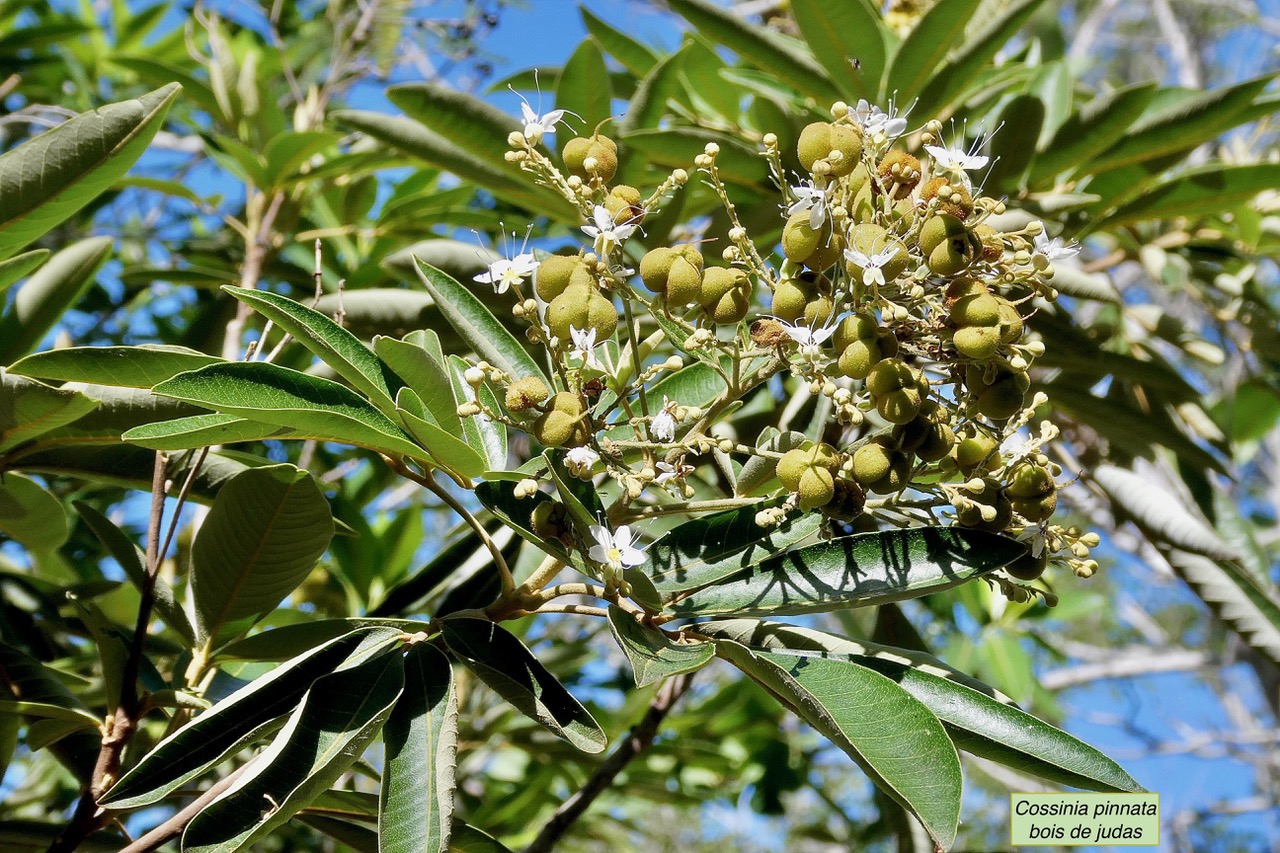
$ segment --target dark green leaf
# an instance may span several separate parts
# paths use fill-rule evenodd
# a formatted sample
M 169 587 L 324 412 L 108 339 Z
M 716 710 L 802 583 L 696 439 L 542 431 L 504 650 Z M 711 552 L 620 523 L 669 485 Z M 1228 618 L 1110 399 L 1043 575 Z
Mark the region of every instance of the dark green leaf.
M 99 406 L 99 401 L 80 392 L 67 389 L 55 389 L 41 383 L 15 377 L 0 369 L 0 451 L 4 451 L 77 420 Z
M 478 483 L 476 487 L 476 498 L 496 516 L 512 527 L 521 537 L 535 545 L 545 552 L 568 564 L 578 562 L 559 540 L 545 540 L 533 531 L 532 514 L 540 504 L 553 501 L 549 495 L 539 492 L 527 498 L 515 498 L 514 493 L 516 483 L 504 480 Z
M 575 114 L 582 119 L 583 126 L 579 131 L 579 135 L 586 136 L 594 132 L 595 128 L 611 116 L 613 94 L 607 67 L 599 46 L 594 39 L 589 38 L 582 41 L 565 63 L 556 85 L 556 108 Z
M 57 252 L 18 289 L 11 305 L 0 319 L 0 362 L 9 363 L 33 351 L 50 331 L 93 283 L 95 274 L 107 259 L 112 249 L 112 240 L 104 236 L 83 240 Z M 0 200 L 3 196 L 3 175 L 0 173 Z M 4 235 L 0 233 L 0 245 Z
M 1105 150 L 1129 128 L 1142 114 L 1156 93 L 1157 83 L 1141 83 L 1124 87 L 1098 96 L 1087 102 L 1063 123 L 1047 144 L 1041 147 L 1029 172 L 1028 181 L 1031 186 L 1037 186 L 1064 171 L 1089 164 L 1091 158 Z
M 427 643 L 417 643 L 405 656 L 405 688 L 384 728 L 385 762 L 382 777 L 379 822 L 379 850 L 383 853 L 441 853 L 448 850 L 454 797 L 458 707 L 449 659 Z
M 1035 148 L 1045 117 L 1045 107 L 1038 97 L 1030 95 L 1019 95 L 1010 100 L 1000 115 L 1001 131 L 991 138 L 989 149 L 992 162 L 985 178 L 985 185 L 995 192 L 1003 189 L 1016 190 L 1019 186 L 1020 180 L 1035 154 Z
M 37 249 L 26 252 L 4 261 L 0 261 L 0 293 L 39 266 L 50 256 L 51 252 L 47 249 Z
M 1238 165 L 1211 164 L 1190 170 L 1159 181 L 1144 190 L 1135 198 L 1108 215 L 1090 224 L 1089 231 L 1113 228 L 1144 220 L 1184 217 L 1193 220 L 1202 215 L 1226 213 L 1240 203 L 1250 201 L 1261 192 L 1280 185 L 1280 165 L 1267 163 Z
M 605 50 L 633 75 L 638 78 L 644 77 L 659 62 L 659 57 L 650 49 L 630 36 L 616 29 L 595 15 L 586 6 L 581 6 L 580 11 L 584 24 L 589 32 Z
M 65 509 L 60 501 L 40 484 L 26 476 L 13 472 L 0 473 L 0 533 L 20 543 L 32 551 L 48 551 L 60 547 L 68 538 L 69 530 Z
M 846 0 L 842 3 L 825 0 L 791 0 L 791 10 L 801 34 L 833 82 L 847 98 L 864 98 L 874 101 L 878 95 L 879 83 L 885 67 L 886 39 L 879 7 L 863 0 Z
M 216 657 L 220 660 L 283 661 L 299 656 L 327 642 L 355 631 L 372 628 L 390 628 L 405 634 L 417 634 L 427 629 L 428 623 L 408 619 L 350 617 L 333 619 L 314 619 L 264 630 L 223 646 L 217 650 Z
M 367 629 L 351 632 L 308 651 L 236 691 L 162 741 L 125 774 L 99 801 L 115 810 L 152 804 L 200 775 L 256 737 L 278 717 L 293 710 L 317 679 L 385 651 L 400 640 L 401 632 L 394 629 Z
M 148 146 L 181 87 L 173 83 L 136 99 L 108 105 L 76 117 L 0 156 L 0 259 L 8 257 L 78 211 L 122 177 Z
M 321 437 L 325 436 L 308 436 L 275 424 L 266 424 L 227 414 L 207 414 L 147 424 L 129 429 L 122 434 L 122 440 L 152 449 L 171 451 L 270 439 Z
M 892 95 L 900 104 L 908 104 L 923 92 L 935 69 L 953 47 L 961 42 L 966 27 L 982 0 L 939 0 L 926 11 L 899 45 L 888 65 L 880 94 L 883 101 Z M 990 46 L 993 52 L 1000 47 L 998 43 Z
M 492 467 L 481 454 L 466 443 L 429 420 L 425 405 L 410 388 L 403 388 L 397 398 L 398 416 L 405 427 L 426 450 L 437 464 L 463 478 L 472 479 L 480 476 Z
M 615 639 L 626 654 L 632 666 L 636 686 L 642 688 L 672 675 L 699 670 L 716 655 L 713 644 L 698 641 L 682 644 L 675 643 L 657 628 L 642 624 L 630 613 L 615 605 L 610 605 L 608 619 Z
M 895 601 L 941 591 L 998 569 L 1025 553 L 1025 545 L 1003 536 L 957 527 L 896 530 L 840 537 L 775 556 L 700 589 L 676 597 L 668 608 L 680 616 L 797 614 L 828 611 Z
M 75 347 L 56 349 L 33 354 L 19 360 L 9 368 L 9 373 L 46 380 L 93 383 L 102 385 L 148 389 L 180 373 L 223 361 L 222 359 L 181 346 L 157 345 L 135 346 Z
M 457 413 L 457 404 L 454 400 L 450 378 L 444 364 L 433 356 L 432 349 L 437 351 L 441 348 L 433 330 L 419 333 L 424 341 L 428 338 L 433 339 L 434 347 L 430 349 L 416 342 L 417 336 L 407 338 L 403 340 L 380 336 L 374 339 L 374 348 L 380 358 L 406 381 L 429 412 L 436 424 L 455 437 L 462 437 L 461 423 Z
M 508 134 L 522 129 L 521 122 L 476 97 L 465 92 L 436 83 L 409 83 L 392 86 L 387 91 L 387 98 L 410 117 L 464 150 L 482 158 L 499 170 L 515 174 L 503 158 L 510 148 L 507 142 Z
M 607 736 L 588 712 L 514 635 L 498 625 L 484 620 L 468 618 L 451 618 L 442 621 L 442 634 L 447 645 L 481 680 L 528 717 L 540 723 L 585 753 L 601 752 L 607 744 Z

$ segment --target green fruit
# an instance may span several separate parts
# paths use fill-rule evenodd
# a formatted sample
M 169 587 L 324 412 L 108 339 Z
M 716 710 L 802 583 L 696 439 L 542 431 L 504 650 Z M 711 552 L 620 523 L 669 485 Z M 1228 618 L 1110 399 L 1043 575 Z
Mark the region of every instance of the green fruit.
M 1006 488 L 1009 495 L 1015 498 L 1039 498 L 1055 492 L 1056 486 L 1052 473 L 1046 468 L 1040 465 L 1029 462 L 1022 462 L 1010 473 Z
M 927 256 L 932 254 L 939 246 L 962 238 L 967 242 L 968 232 L 963 222 L 957 218 L 948 214 L 938 214 L 929 218 L 924 224 L 920 232 L 919 243 L 922 252 Z
M 808 303 L 817 297 L 817 287 L 813 282 L 800 278 L 785 278 L 776 286 L 772 300 L 771 309 L 773 316 L 792 324 L 802 316 Z
M 905 388 L 917 388 L 921 380 L 921 375 L 918 371 L 901 361 L 889 360 L 878 363 L 867 378 L 867 389 L 874 395 L 883 395 Z
M 954 334 L 953 339 L 954 346 L 960 354 L 974 359 L 983 360 L 992 358 L 997 352 L 1001 342 L 999 332 L 995 327 L 979 326 L 959 328 Z
M 865 492 L 857 483 L 845 478 L 835 478 L 834 483 L 834 493 L 832 499 L 822 509 L 824 514 L 839 521 L 852 522 L 864 512 L 866 498 Z
M 618 164 L 616 143 L 608 137 L 598 134 L 591 137 L 581 137 L 570 140 L 565 146 L 562 152 L 562 158 L 568 171 L 584 180 L 598 179 L 602 183 L 608 183 L 616 173 Z M 594 158 L 596 162 L 593 171 L 587 172 L 586 163 L 588 158 Z
M 595 329 L 596 340 L 602 342 L 613 335 L 618 325 L 618 316 L 613 304 L 592 286 L 572 284 L 564 292 L 551 301 L 546 313 L 546 322 L 551 332 L 563 342 L 571 341 L 571 329 L 576 328 L 582 330 Z
M 700 254 L 696 263 L 684 255 L 680 255 L 673 260 L 667 282 L 666 301 L 669 306 L 684 306 L 700 300 L 703 267 Z
M 857 250 L 870 258 L 891 245 L 896 246 L 896 251 L 892 258 L 880 267 L 886 282 L 894 280 L 906 270 L 910 259 L 905 247 L 882 227 L 872 223 L 863 223 L 854 226 L 850 231 L 849 248 Z M 862 283 L 865 268 L 845 257 L 846 270 L 855 281 Z
M 968 237 L 951 239 L 939 245 L 928 255 L 927 264 L 932 272 L 938 275 L 948 276 L 958 274 L 968 267 L 974 258 L 974 246 Z
M 918 458 L 926 462 L 937 462 L 944 458 L 950 453 L 955 441 L 955 436 L 949 425 L 945 423 L 933 423 L 923 441 L 914 451 Z
M 998 447 L 998 442 L 992 437 L 983 431 L 971 431 L 971 433 L 960 439 L 950 454 L 955 461 L 958 467 L 967 477 L 983 466 L 986 461 L 995 459 L 994 455 Z
M 842 350 L 855 341 L 868 342 L 875 340 L 880 331 L 879 323 L 873 315 L 866 313 L 856 313 L 845 317 L 836 326 L 832 336 L 833 345 L 838 350 Z
M 797 448 L 786 452 L 776 465 L 776 475 L 783 486 L 790 491 L 795 491 L 798 487 L 801 475 L 811 465 L 811 457 L 805 450 Z
M 914 418 L 918 413 L 923 401 L 920 391 L 914 387 L 901 389 L 881 396 L 877 396 L 875 400 L 876 409 L 883 418 L 891 423 L 898 424 L 903 424 Z
M 609 212 L 616 223 L 639 225 L 643 220 L 646 212 L 643 206 L 643 198 L 639 190 L 634 187 L 620 184 L 612 188 L 604 200 L 603 205 Z
M 910 481 L 912 461 L 910 455 L 902 452 L 891 454 L 891 463 L 888 472 L 880 479 L 868 486 L 868 490 L 877 494 L 891 494 L 901 491 Z
M 853 452 L 853 478 L 860 484 L 869 485 L 883 479 L 889 472 L 893 462 L 891 454 L 895 452 L 891 447 L 888 439 L 874 439 Z
M 1041 554 L 1037 557 L 1028 552 L 1004 567 L 1004 571 L 1016 579 L 1027 581 L 1035 580 L 1042 576 L 1048 566 L 1048 552 L 1042 550 Z
M 1022 336 L 1024 325 L 1023 319 L 1015 305 L 1007 300 L 998 297 L 999 307 L 999 320 L 997 327 L 1001 342 L 1005 344 L 1010 344 L 1018 342 Z
M 712 305 L 734 290 L 750 290 L 750 281 L 746 272 L 740 268 L 708 267 L 703 272 L 698 302 L 705 307 Z
M 1021 410 L 1030 381 L 1026 373 L 1003 369 L 998 369 L 992 374 L 991 381 L 987 383 L 987 376 L 983 368 L 971 364 L 966 370 L 965 380 L 970 393 L 974 395 L 978 411 L 992 420 L 1006 420 Z
M 580 284 L 590 286 L 594 284 L 593 277 L 579 256 L 551 256 L 539 263 L 535 275 L 535 291 L 543 301 L 549 303 L 573 284 Z
M 782 242 L 783 252 L 788 259 L 798 263 L 805 263 L 815 255 L 820 245 L 829 241 L 831 237 L 830 223 L 825 221 L 820 229 L 811 228 L 809 213 L 801 212 L 791 216 L 784 227 Z
M 807 472 L 820 471 L 827 477 L 818 479 L 825 480 L 833 476 L 839 467 L 839 458 L 834 448 L 824 443 L 806 442 L 799 447 L 787 452 L 779 461 L 776 468 L 776 473 L 781 484 L 790 491 L 799 492 Z
M 973 505 L 957 510 L 957 521 L 964 526 L 991 532 L 1003 531 L 1012 521 L 1012 505 L 997 482 L 990 478 L 985 478 L 986 489 L 980 494 L 968 496 Z M 995 517 L 989 522 L 982 518 L 980 506 L 995 508 Z
M 821 295 L 805 306 L 803 316 L 809 328 L 816 329 L 825 326 L 833 316 L 835 308 L 833 300 L 829 296 Z
M 799 499 L 799 507 L 803 510 L 810 510 L 824 505 L 830 502 L 834 496 L 834 478 L 831 472 L 823 468 L 811 467 L 803 472 L 796 489 Z
M 678 250 L 670 247 L 663 246 L 651 250 L 644 255 L 640 261 L 639 270 L 644 285 L 652 292 L 665 295 L 670 271 L 673 262 L 678 255 Z
M 840 177 L 851 174 L 861 163 L 863 144 L 863 136 L 860 129 L 854 126 L 817 122 L 806 126 L 802 132 L 797 147 L 798 158 L 805 169 L 810 171 L 819 159 L 827 160 L 831 168 L 830 175 Z M 839 152 L 840 157 L 833 160 L 830 156 L 832 152 Z
M 797 146 L 797 156 L 802 166 L 807 170 L 812 170 L 814 164 L 820 159 L 825 159 L 832 149 L 831 144 L 831 124 L 827 122 L 814 122 L 806 126 L 801 132 Z
M 545 540 L 567 540 L 571 534 L 571 528 L 566 506 L 561 503 L 553 501 L 545 501 L 536 506 L 531 515 L 531 526 L 534 533 Z
M 837 361 L 837 367 L 841 375 L 854 379 L 865 379 L 881 357 L 880 347 L 876 341 L 867 342 L 859 340 L 851 342 L 841 351 Z
M 665 295 L 669 305 L 683 306 L 696 301 L 701 285 L 701 277 L 704 263 L 702 255 L 694 246 L 688 244 L 678 247 L 661 247 L 651 250 L 641 259 L 640 274 L 645 286 L 654 293 Z
M 552 398 L 549 409 L 534 422 L 532 432 L 536 439 L 545 446 L 553 447 L 578 446 L 585 443 L 589 438 L 588 428 L 583 422 L 585 407 L 577 395 L 567 392 L 559 392 Z
M 951 304 L 950 317 L 957 327 L 979 326 L 984 327 L 996 327 L 1001 317 L 1000 300 L 986 292 L 977 292 L 960 298 Z
M 529 376 L 517 380 L 508 386 L 505 396 L 505 402 L 507 410 L 515 415 L 523 414 L 543 404 L 549 397 L 550 393 L 544 382 L 537 377 Z

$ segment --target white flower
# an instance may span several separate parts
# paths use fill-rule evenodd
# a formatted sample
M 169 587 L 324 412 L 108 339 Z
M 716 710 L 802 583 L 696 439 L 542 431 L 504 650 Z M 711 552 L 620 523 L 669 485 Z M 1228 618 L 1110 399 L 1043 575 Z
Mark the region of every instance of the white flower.
M 889 244 L 874 254 L 869 256 L 856 249 L 846 249 L 844 253 L 847 260 L 863 268 L 863 284 L 872 287 L 878 287 L 886 284 L 882 268 L 897 255 L 898 249 L 896 245 Z
M 560 108 L 539 116 L 526 100 L 522 97 L 521 107 L 524 124 L 523 133 L 530 145 L 536 145 L 540 143 L 544 135 L 548 133 L 553 133 L 557 124 L 562 121 L 566 111 Z
M 835 326 L 830 325 L 817 329 L 812 329 L 803 325 L 793 325 L 774 317 L 780 322 L 783 332 L 799 345 L 799 350 L 802 355 L 813 357 L 819 357 L 821 346 L 834 334 Z
M 886 139 L 892 139 L 902 135 L 906 131 L 907 125 L 905 117 L 898 116 L 891 102 L 887 112 L 881 110 L 877 105 L 871 105 L 864 99 L 860 99 L 852 114 L 854 121 L 863 129 L 864 133 L 874 136 L 878 133 L 883 135 Z
M 611 213 L 603 205 L 596 205 L 594 209 L 594 225 L 582 226 L 583 232 L 594 238 L 599 254 L 607 256 L 615 246 L 619 246 L 629 238 L 636 228 L 634 224 L 626 224 L 616 223 Z
M 675 436 L 676 420 L 674 414 L 678 404 L 665 397 L 662 410 L 651 419 L 650 431 L 654 439 L 661 442 L 672 442 Z
M 502 258 L 489 264 L 486 272 L 474 276 L 474 281 L 493 285 L 497 294 L 501 294 L 507 291 L 510 286 L 523 284 L 526 278 L 534 273 L 539 263 L 532 253 L 525 252 L 517 255 L 511 259 Z
M 659 472 L 653 480 L 654 484 L 665 487 L 676 485 L 694 470 L 694 466 L 686 464 L 682 462 L 676 465 L 665 462 L 658 462 L 656 467 Z
M 1019 433 L 1015 433 L 1005 438 L 1000 447 L 1000 455 L 1005 458 L 1011 463 L 1020 459 L 1038 450 L 1040 443 Z
M 816 230 L 820 229 L 826 220 L 828 202 L 825 188 L 813 186 L 800 185 L 791 187 L 791 191 L 798 199 L 787 208 L 788 217 L 808 210 L 809 214 L 809 224 L 812 229 Z
M 588 554 L 592 560 L 614 573 L 619 573 L 625 568 L 637 566 L 645 562 L 646 557 L 642 551 L 634 546 L 633 534 L 628 525 L 619 526 L 616 531 L 609 531 L 606 527 L 599 525 L 591 525 L 590 532 L 596 544 L 590 547 Z
M 1068 242 L 1059 237 L 1050 239 L 1043 231 L 1035 237 L 1035 251 L 1051 261 L 1055 261 L 1073 257 L 1081 251 L 1081 246 L 1074 241 Z
M 584 330 L 571 326 L 570 331 L 574 353 L 580 356 L 586 366 L 604 370 L 594 351 L 597 346 L 596 339 L 597 333 L 595 329 Z
M 980 132 L 971 147 L 967 150 L 957 144 L 951 147 L 939 145 L 925 145 L 925 149 L 930 155 L 939 171 L 948 173 L 968 184 L 967 172 L 982 169 L 990 162 L 990 157 L 976 153 L 987 143 L 990 137 Z
M 565 464 L 571 474 L 580 477 L 588 474 L 600 458 L 599 454 L 591 448 L 585 445 L 572 448 L 565 454 Z
M 1042 529 L 1038 526 L 1029 528 L 1017 537 L 1018 541 L 1028 543 L 1032 557 L 1039 558 L 1044 551 L 1046 544 L 1046 538 Z

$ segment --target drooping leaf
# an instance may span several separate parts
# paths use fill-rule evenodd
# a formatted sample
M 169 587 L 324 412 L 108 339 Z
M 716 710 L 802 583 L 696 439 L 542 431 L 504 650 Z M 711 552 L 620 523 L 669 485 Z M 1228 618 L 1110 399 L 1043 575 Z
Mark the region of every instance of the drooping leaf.
M 631 614 L 616 605 L 610 605 L 608 618 L 614 637 L 627 656 L 632 666 L 636 686 L 642 688 L 670 676 L 695 671 L 715 657 L 715 647 L 707 642 L 675 643 L 658 629 L 642 624 Z
M 669 6 L 709 39 L 734 51 L 746 62 L 772 74 L 800 91 L 813 96 L 820 103 L 831 103 L 839 99 L 839 90 L 831 83 L 822 67 L 797 44 L 772 31 L 749 23 L 737 15 L 707 0 L 669 0 Z
M 216 637 L 222 626 L 235 620 L 262 615 L 272 609 L 308 575 L 333 536 L 334 526 L 328 502 L 311 474 L 291 465 L 273 465 L 246 471 L 232 479 L 219 493 L 192 546 L 191 586 L 199 635 L 206 640 Z
M 359 757 L 378 734 L 404 688 L 404 662 L 399 653 L 384 653 L 317 680 L 268 749 L 259 755 L 238 783 L 192 818 L 182 836 L 182 849 L 194 853 L 227 853 L 244 849 L 270 834 L 333 784 Z
M 0 156 L 0 259 L 6 258 L 74 214 L 122 177 L 148 146 L 181 88 L 178 84 L 171 84 L 141 97 L 109 105 L 75 117 Z
M 37 482 L 26 476 L 13 472 L 0 473 L 0 533 L 35 551 L 46 551 L 58 548 L 68 539 L 69 531 L 66 513 L 60 500 Z
M 379 357 L 405 380 L 429 412 L 437 425 L 455 437 L 462 437 L 461 422 L 457 414 L 457 404 L 454 400 L 449 375 L 443 362 L 434 357 L 429 349 L 414 342 L 413 336 L 403 340 L 381 336 L 374 339 L 374 347 Z M 434 339 L 435 333 L 429 330 L 421 334 Z M 434 349 L 440 349 L 437 340 Z
M 962 782 L 959 759 L 942 723 L 926 706 L 893 681 L 872 670 L 843 661 L 770 652 L 755 652 L 731 640 L 717 641 L 717 652 L 775 695 L 814 728 L 852 758 L 884 792 L 914 813 L 942 849 L 948 849 L 954 840 L 959 816 Z
M 940 0 L 929 7 L 898 46 L 888 65 L 880 92 L 882 100 L 892 96 L 901 104 L 909 104 L 923 91 L 935 69 L 953 47 L 961 41 L 966 27 L 979 6 L 980 0 Z
M 9 369 L 10 373 L 44 380 L 91 383 L 100 385 L 148 389 L 180 373 L 222 361 L 222 359 L 181 346 L 159 345 L 135 346 L 73 347 L 49 350 L 30 355 L 15 362 Z
M 556 108 L 566 110 L 566 121 L 572 121 L 575 127 L 579 122 L 567 114 L 572 113 L 581 118 L 582 127 L 577 129 L 580 136 L 588 136 L 603 122 L 611 116 L 613 93 L 604 57 L 597 42 L 591 37 L 581 42 L 567 60 L 556 83 Z
M 387 89 L 387 98 L 413 119 L 450 142 L 482 158 L 499 170 L 517 175 L 504 160 L 504 156 L 510 149 L 507 140 L 509 133 L 523 129 L 519 121 L 473 95 L 441 84 L 428 82 L 399 84 Z
M 1139 792 L 1144 789 L 1111 759 L 1071 735 L 1024 712 L 987 685 L 953 669 L 929 655 L 905 649 L 863 643 L 813 630 L 783 624 L 744 619 L 697 624 L 698 632 L 733 640 L 746 646 L 802 657 L 816 655 L 867 667 L 893 680 L 937 715 L 958 747 L 1015 769 L 1085 790 Z
M 680 616 L 799 614 L 828 611 L 901 600 L 944 590 L 1000 568 L 1026 552 L 1023 544 L 999 535 L 956 527 L 930 527 L 887 531 L 841 537 L 774 556 L 713 583 L 675 597 L 667 609 Z
M 670 595 L 701 588 L 730 577 L 817 534 L 822 520 L 814 513 L 799 514 L 772 528 L 762 528 L 754 522 L 756 515 L 766 504 L 757 504 L 739 509 L 721 512 L 684 522 L 656 541 L 646 551 L 648 558 L 644 567 L 660 594 Z
M 879 8 L 864 0 L 835 3 L 822 0 L 791 0 L 791 10 L 801 34 L 833 82 L 847 98 L 864 98 L 875 100 L 884 69 L 887 46 Z
M 397 415 L 406 428 L 441 467 L 445 468 L 464 478 L 477 478 L 492 467 L 481 453 L 428 419 L 428 412 L 425 405 L 410 388 L 402 388 L 397 398 Z
M 332 441 L 366 447 L 393 455 L 420 456 L 424 454 L 395 423 L 357 394 L 338 383 L 265 362 L 235 362 L 217 364 L 182 374 L 155 387 L 154 393 L 265 423 L 273 423 Z
M 642 78 L 659 62 L 659 58 L 652 50 L 629 35 L 615 28 L 595 15 L 585 6 L 581 6 L 580 11 L 585 27 L 607 52 L 633 75 L 638 78 Z
M 288 428 L 273 424 L 264 424 L 229 414 L 207 414 L 142 425 L 128 430 L 121 435 L 122 440 L 152 449 L 170 451 L 269 439 L 296 438 L 308 438 Z
M 79 419 L 98 406 L 100 401 L 78 391 L 52 388 L 44 384 L 12 376 L 0 368 L 0 451 L 5 451 Z
M 595 753 L 602 751 L 607 744 L 607 736 L 589 713 L 515 636 L 497 624 L 478 619 L 461 617 L 442 620 L 442 634 L 447 645 L 480 679 L 520 711 L 584 752 Z
M 419 279 L 458 334 L 485 360 L 507 373 L 514 379 L 531 376 L 547 380 L 538 365 L 515 337 L 502 326 L 488 309 L 464 286 L 435 268 L 419 261 L 415 264 Z
M 1242 566 L 1233 561 L 1215 560 L 1169 547 L 1157 541 L 1155 544 L 1175 571 L 1215 615 L 1273 664 L 1280 665 L 1280 601 Z
M 49 249 L 35 249 L 0 262 L 0 293 L 4 292 L 8 287 L 39 266 L 52 254 Z
M 1108 464 L 1101 464 L 1092 469 L 1090 476 L 1124 512 L 1133 517 L 1134 521 L 1150 536 L 1186 551 L 1219 560 L 1237 560 L 1240 555 L 1210 528 L 1196 517 L 1175 497 L 1157 483 L 1132 471 Z
M 395 394 L 406 382 L 391 370 L 355 336 L 323 313 L 280 295 L 265 291 L 228 286 L 221 289 L 270 319 L 345 379 L 387 415 L 393 413 Z
M 93 282 L 96 272 L 109 257 L 113 240 L 104 236 L 79 241 L 56 253 L 17 290 L 12 303 L 0 319 L 0 362 L 9 363 L 32 351 Z M 0 173 L 0 200 L 3 196 L 3 175 Z M 3 232 L 0 232 L 0 245 L 3 245 Z
M 1280 165 L 1265 163 L 1237 165 L 1209 164 L 1158 181 L 1135 198 L 1104 217 L 1091 223 L 1089 231 L 1121 226 L 1144 220 L 1186 217 L 1192 219 L 1202 215 L 1227 212 L 1237 205 L 1251 200 L 1266 188 L 1280 185 Z
M 1142 114 L 1156 93 L 1156 83 L 1138 83 L 1099 95 L 1086 102 L 1059 127 L 1047 144 L 1041 146 L 1029 171 L 1028 181 L 1031 186 L 1036 186 L 1064 171 L 1089 162 L 1090 158 L 1103 151 L 1118 139 Z
M 379 822 L 379 853 L 443 853 L 449 849 L 453 809 L 457 739 L 457 700 L 448 659 L 432 646 L 418 642 L 405 656 L 405 688 L 384 728 L 386 755 L 382 777 Z
M 205 772 L 257 736 L 277 718 L 295 708 L 317 679 L 383 652 L 399 639 L 401 632 L 394 629 L 376 628 L 353 631 L 305 652 L 231 694 L 163 740 L 130 769 L 105 794 L 99 802 L 114 809 L 132 808 L 153 803 Z

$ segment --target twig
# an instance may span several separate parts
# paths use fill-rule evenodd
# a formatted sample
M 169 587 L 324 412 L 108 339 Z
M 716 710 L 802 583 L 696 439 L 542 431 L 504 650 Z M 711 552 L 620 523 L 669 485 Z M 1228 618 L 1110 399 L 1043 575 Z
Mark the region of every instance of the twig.
M 689 673 L 673 677 L 664 683 L 642 718 L 618 745 L 610 756 L 595 770 L 582 787 L 559 807 L 524 853 L 548 853 L 570 827 L 613 782 L 629 763 L 646 750 L 652 743 L 662 722 L 677 701 L 689 688 L 693 675 Z
M 182 832 L 186 825 L 207 805 L 232 786 L 252 763 L 252 759 L 216 783 L 188 805 L 159 825 L 129 845 L 121 849 L 120 853 L 146 853 L 159 847 Z

